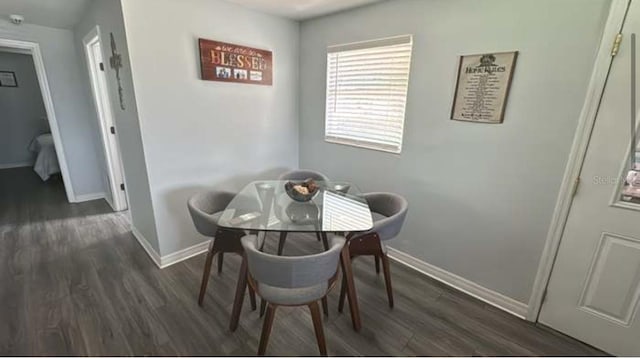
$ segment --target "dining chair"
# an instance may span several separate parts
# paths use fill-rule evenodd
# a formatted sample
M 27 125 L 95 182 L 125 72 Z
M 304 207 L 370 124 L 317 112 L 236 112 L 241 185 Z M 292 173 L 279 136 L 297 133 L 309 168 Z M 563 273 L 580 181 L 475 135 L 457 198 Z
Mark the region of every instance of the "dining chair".
M 211 238 L 203 272 L 201 286 L 198 300 L 198 304 L 202 306 L 208 283 L 213 259 L 217 254 L 218 258 L 218 273 L 222 272 L 224 253 L 234 253 L 242 256 L 244 252 L 240 240 L 246 233 L 241 230 L 231 230 L 218 227 L 218 220 L 229 203 L 232 201 L 236 194 L 230 192 L 218 191 L 203 191 L 192 196 L 188 201 L 188 209 L 194 224 L 198 232 L 203 235 Z M 252 309 L 256 310 L 255 292 L 250 288 L 249 292 Z
M 277 256 L 260 251 L 257 235 L 248 235 L 241 238 L 244 249 L 248 267 L 248 280 L 250 287 L 267 303 L 267 312 L 265 317 L 258 351 L 258 355 L 265 354 L 276 311 L 279 306 L 308 306 L 310 310 L 319 351 L 321 355 L 326 356 L 327 352 L 321 316 L 318 301 L 322 300 L 325 304 L 328 294 L 334 286 L 337 278 L 340 255 L 345 243 L 345 238 L 337 236 L 332 238 L 329 250 L 318 254 L 293 257 Z
M 321 173 L 316 171 L 310 170 L 292 170 L 284 173 L 280 175 L 279 180 L 284 181 L 303 181 L 308 179 L 312 179 L 316 181 L 320 181 L 325 182 L 329 181 L 328 177 Z M 279 256 L 283 254 L 287 236 L 287 232 L 283 230 L 280 235 L 277 252 Z M 322 242 L 326 251 L 329 247 L 329 244 L 326 235 L 322 233 L 318 230 L 316 233 L 317 240 Z
M 395 238 L 399 233 L 405 220 L 408 209 L 408 203 L 405 198 L 397 194 L 377 192 L 375 193 L 366 193 L 362 195 L 367 201 L 374 218 L 374 223 L 372 229 L 364 233 L 359 233 L 347 237 L 350 260 L 358 256 L 370 255 L 375 257 L 375 262 L 376 272 L 380 273 L 380 261 L 382 262 L 383 270 L 389 305 L 393 309 L 394 303 L 389 263 L 386 246 L 384 242 Z M 341 288 L 339 303 L 339 313 L 343 310 L 346 293 L 346 278 L 343 277 Z

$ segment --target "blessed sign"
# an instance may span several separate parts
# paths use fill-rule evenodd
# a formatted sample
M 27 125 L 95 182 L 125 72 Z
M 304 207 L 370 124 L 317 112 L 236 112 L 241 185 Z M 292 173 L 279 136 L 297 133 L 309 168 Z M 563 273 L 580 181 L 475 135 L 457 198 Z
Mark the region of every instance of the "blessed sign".
M 272 52 L 233 44 L 202 39 L 199 39 L 199 44 L 201 63 L 201 75 L 203 80 L 244 83 L 266 85 L 272 85 Z
M 464 56 L 460 57 L 456 90 L 450 119 L 476 122 L 491 123 L 502 123 L 510 85 L 517 55 L 517 52 L 498 53 Z

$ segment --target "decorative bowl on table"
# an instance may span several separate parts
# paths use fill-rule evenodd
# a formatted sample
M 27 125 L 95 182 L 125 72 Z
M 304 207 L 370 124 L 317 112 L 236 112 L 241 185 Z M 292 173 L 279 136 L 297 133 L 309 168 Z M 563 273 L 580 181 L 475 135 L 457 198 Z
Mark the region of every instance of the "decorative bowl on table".
M 319 191 L 319 187 L 313 179 L 308 179 L 303 182 L 296 182 L 290 181 L 285 184 L 285 190 L 288 196 L 295 201 L 300 202 L 308 202 L 316 196 Z

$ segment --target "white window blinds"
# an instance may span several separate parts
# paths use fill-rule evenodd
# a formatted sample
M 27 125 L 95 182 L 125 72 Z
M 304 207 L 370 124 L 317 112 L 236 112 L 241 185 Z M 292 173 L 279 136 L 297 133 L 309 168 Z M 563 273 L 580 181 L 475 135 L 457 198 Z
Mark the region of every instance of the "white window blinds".
M 412 46 L 412 39 L 411 35 L 329 47 L 327 58 L 327 86 L 325 132 L 325 141 L 380 150 L 397 153 L 401 153 L 406 102 Z

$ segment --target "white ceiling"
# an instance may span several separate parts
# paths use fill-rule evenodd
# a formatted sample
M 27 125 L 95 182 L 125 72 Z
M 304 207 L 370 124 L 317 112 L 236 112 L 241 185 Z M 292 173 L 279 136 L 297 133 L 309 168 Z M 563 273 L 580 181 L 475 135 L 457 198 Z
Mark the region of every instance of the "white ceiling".
M 255 10 L 271 14 L 285 17 L 297 20 L 303 20 L 349 9 L 381 1 L 384 0 L 227 0 L 227 1 Z
M 9 15 L 16 14 L 24 16 L 26 23 L 65 29 L 71 29 L 76 24 L 90 0 L 0 0 L 0 19 L 9 20 Z M 297 20 L 302 20 L 337 12 L 381 1 L 384 0 L 225 0 L 251 9 Z
M 91 0 L 0 0 L 0 17 L 4 20 L 9 20 L 9 15 L 14 14 L 25 16 L 25 23 L 65 29 L 71 29 L 77 22 L 84 11 L 86 4 Z

